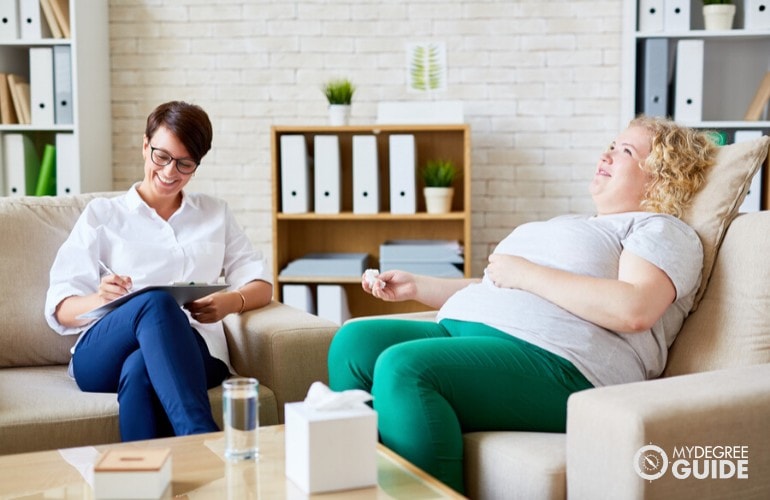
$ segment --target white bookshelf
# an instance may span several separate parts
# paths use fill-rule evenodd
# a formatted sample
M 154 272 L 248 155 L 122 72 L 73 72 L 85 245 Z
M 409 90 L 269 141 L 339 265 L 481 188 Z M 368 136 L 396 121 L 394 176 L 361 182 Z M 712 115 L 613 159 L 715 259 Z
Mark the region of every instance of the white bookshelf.
M 735 0 L 736 12 L 732 29 L 723 31 L 705 30 L 702 10 L 703 4 L 701 0 L 690 0 L 690 29 L 653 31 L 640 31 L 639 26 L 639 5 L 643 0 L 623 2 L 623 26 L 621 68 L 622 73 L 621 128 L 644 109 L 637 100 L 638 92 L 641 87 L 644 76 L 639 68 L 641 48 L 645 41 L 651 39 L 663 39 L 667 41 L 669 54 L 669 77 L 672 83 L 668 88 L 668 115 L 680 123 L 692 127 L 717 131 L 726 134 L 728 144 L 733 142 L 736 130 L 759 131 L 766 136 L 770 132 L 770 119 L 767 108 L 758 121 L 746 121 L 744 117 L 764 76 L 770 71 L 770 27 L 759 29 L 746 29 L 745 10 L 751 4 L 746 0 Z M 674 103 L 676 86 L 677 43 L 681 40 L 703 40 L 703 104 L 701 120 L 688 120 L 676 116 Z M 762 175 L 761 209 L 768 209 L 770 204 L 770 172 L 767 164 L 758 175 Z M 664 9 L 668 0 L 663 0 Z
M 112 148 L 110 87 L 108 2 L 101 0 L 69 0 L 71 38 L 58 38 L 0 40 L 0 72 L 18 74 L 30 81 L 29 50 L 34 47 L 53 47 L 57 45 L 69 45 L 71 49 L 72 104 L 73 123 L 64 125 L 18 125 L 0 125 L 0 136 L 9 133 L 22 133 L 29 136 L 37 146 L 38 154 L 42 156 L 42 145 L 46 143 L 54 144 L 56 132 L 71 132 L 75 137 L 74 157 L 71 163 L 79 166 L 79 182 L 73 186 L 71 194 L 112 190 Z M 40 17 L 45 23 L 45 15 Z
M 732 30 L 722 31 L 705 30 L 702 13 L 702 1 L 691 0 L 690 29 L 685 31 L 638 31 L 639 4 L 638 0 L 624 3 L 622 54 L 622 103 L 621 118 L 623 126 L 640 111 L 636 98 L 641 75 L 637 74 L 639 46 L 644 39 L 663 38 L 669 41 L 670 58 L 675 62 L 676 42 L 680 40 L 704 40 L 703 106 L 702 120 L 695 122 L 682 122 L 688 125 L 701 128 L 730 129 L 770 129 L 770 119 L 766 117 L 759 121 L 744 121 L 743 117 L 763 77 L 770 69 L 770 29 L 750 30 L 744 28 L 744 0 L 735 0 L 737 10 Z M 670 68 L 673 74 L 675 66 Z

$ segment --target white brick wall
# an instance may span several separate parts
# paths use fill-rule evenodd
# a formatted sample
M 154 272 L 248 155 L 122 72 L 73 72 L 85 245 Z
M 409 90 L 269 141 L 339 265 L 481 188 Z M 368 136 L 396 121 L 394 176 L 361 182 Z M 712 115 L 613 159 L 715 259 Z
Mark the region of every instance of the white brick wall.
M 190 188 L 227 198 L 255 245 L 271 256 L 271 192 L 269 134 L 270 124 L 326 124 L 326 103 L 319 86 L 330 77 L 347 76 L 358 86 L 352 113 L 352 123 L 373 123 L 378 101 L 424 99 L 406 92 L 405 42 L 442 40 L 447 46 L 449 90 L 435 97 L 463 100 L 472 132 L 474 275 L 481 274 L 489 250 L 517 224 L 569 212 L 584 212 L 593 209 L 586 189 L 598 154 L 618 131 L 620 125 L 620 78 L 621 0 L 571 0 L 304 0 L 110 0 L 110 16 L 115 188 L 123 189 L 142 176 L 140 149 L 145 118 L 154 106 L 166 100 L 183 99 L 202 105 L 210 113 L 215 129 L 214 145 Z

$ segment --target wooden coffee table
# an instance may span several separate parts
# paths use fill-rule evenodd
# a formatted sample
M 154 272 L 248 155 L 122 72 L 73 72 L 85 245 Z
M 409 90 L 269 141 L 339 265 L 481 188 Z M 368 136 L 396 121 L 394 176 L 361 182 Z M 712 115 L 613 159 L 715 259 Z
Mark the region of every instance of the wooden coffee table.
M 260 427 L 260 456 L 258 461 L 232 463 L 223 459 L 224 443 L 223 432 L 100 446 L 89 448 L 78 448 L 0 456 L 0 499 L 25 497 L 67 499 L 89 499 L 93 497 L 91 485 L 85 478 L 91 463 L 82 458 L 116 447 L 170 448 L 172 452 L 172 483 L 170 497 L 187 499 L 265 499 L 304 498 L 304 493 L 285 477 L 284 466 L 285 459 L 283 426 Z M 326 498 L 357 499 L 418 499 L 465 498 L 383 446 L 378 444 L 378 487 L 337 492 L 317 496 Z

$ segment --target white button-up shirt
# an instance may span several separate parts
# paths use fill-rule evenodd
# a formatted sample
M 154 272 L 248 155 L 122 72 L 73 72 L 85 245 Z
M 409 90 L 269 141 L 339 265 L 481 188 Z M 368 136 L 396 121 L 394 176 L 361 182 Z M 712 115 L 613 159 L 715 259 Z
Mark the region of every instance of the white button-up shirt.
M 75 295 L 87 295 L 97 292 L 101 277 L 99 259 L 118 274 L 131 277 L 134 289 L 152 285 L 164 285 L 174 282 L 195 282 L 216 283 L 222 275 L 232 290 L 254 280 L 271 281 L 262 254 L 255 250 L 223 200 L 199 193 L 184 193 L 181 207 L 166 221 L 143 201 L 134 185 L 122 197 L 94 199 L 87 205 L 67 239 L 59 250 L 50 272 L 50 285 L 46 298 L 45 313 L 48 324 L 61 335 L 81 334 L 94 324 L 71 329 L 59 324 L 54 315 L 57 306 L 65 298 Z M 188 313 L 191 324 L 203 336 L 211 355 L 230 365 L 222 322 L 203 324 L 192 319 Z

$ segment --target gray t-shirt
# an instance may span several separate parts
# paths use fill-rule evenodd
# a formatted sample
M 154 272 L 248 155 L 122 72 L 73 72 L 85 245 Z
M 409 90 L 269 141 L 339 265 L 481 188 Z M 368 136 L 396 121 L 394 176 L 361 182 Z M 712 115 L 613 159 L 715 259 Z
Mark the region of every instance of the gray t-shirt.
M 452 296 L 439 311 L 438 319 L 453 319 L 486 324 L 554 353 L 572 362 L 595 387 L 643 380 L 659 376 L 665 367 L 668 350 L 690 309 L 699 284 L 703 258 L 702 244 L 694 230 L 673 216 L 643 212 L 599 216 L 569 215 L 519 226 L 496 247 L 495 253 L 517 255 L 539 264 L 580 274 L 603 278 L 617 278 L 620 254 L 624 249 L 648 261 L 665 272 L 675 286 L 676 298 L 658 322 L 647 332 L 625 333 L 612 331 L 585 320 L 534 294 L 517 289 L 497 288 L 485 275 L 481 283 L 469 285 Z

